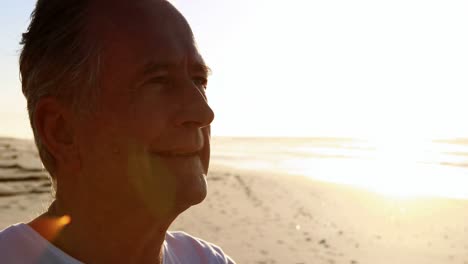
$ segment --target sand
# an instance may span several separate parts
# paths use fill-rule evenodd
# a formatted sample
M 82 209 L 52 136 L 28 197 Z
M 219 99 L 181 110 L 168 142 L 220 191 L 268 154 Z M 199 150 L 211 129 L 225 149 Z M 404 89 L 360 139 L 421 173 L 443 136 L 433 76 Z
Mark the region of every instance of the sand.
M 182 230 L 210 241 L 219 245 L 239 263 L 387 263 L 449 263 L 468 264 L 468 201 L 430 198 L 409 200 L 387 197 L 346 186 L 319 182 L 297 175 L 279 175 L 266 171 L 244 170 L 222 166 L 213 159 L 209 176 L 209 193 L 207 199 L 201 204 L 193 207 L 181 215 L 171 226 L 171 230 Z M 14 223 L 29 221 L 45 209 L 50 201 L 50 184 L 38 161 L 37 154 L 31 141 L 11 139 L 0 139 L 0 229 Z

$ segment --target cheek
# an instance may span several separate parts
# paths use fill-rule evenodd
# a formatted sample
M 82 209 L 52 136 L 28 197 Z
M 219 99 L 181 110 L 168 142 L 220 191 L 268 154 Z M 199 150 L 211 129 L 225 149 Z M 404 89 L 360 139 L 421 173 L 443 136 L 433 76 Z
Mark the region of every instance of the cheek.
M 158 96 L 152 94 L 146 95 L 143 94 L 139 96 L 139 100 L 134 100 L 129 108 L 128 115 L 128 123 L 129 129 L 133 130 L 135 138 L 154 138 L 163 133 L 170 125 L 171 116 L 173 116 L 174 108 L 174 104 L 171 104 L 169 98 L 162 96 L 156 97 Z
M 81 130 L 81 139 L 80 148 L 82 148 L 82 152 L 90 161 L 90 163 L 97 163 L 98 166 L 101 163 L 115 163 L 121 153 L 125 153 L 132 139 L 133 118 L 130 117 L 128 109 L 129 109 L 128 104 L 126 107 L 121 101 L 121 106 L 120 108 L 107 104 L 103 104 L 102 108 L 91 119 L 87 120 L 82 124 L 80 124 Z
M 211 131 L 209 126 L 202 129 L 204 140 L 204 146 L 203 150 L 201 154 L 201 160 L 203 168 L 205 173 L 209 173 L 208 172 L 210 157 L 210 135 Z

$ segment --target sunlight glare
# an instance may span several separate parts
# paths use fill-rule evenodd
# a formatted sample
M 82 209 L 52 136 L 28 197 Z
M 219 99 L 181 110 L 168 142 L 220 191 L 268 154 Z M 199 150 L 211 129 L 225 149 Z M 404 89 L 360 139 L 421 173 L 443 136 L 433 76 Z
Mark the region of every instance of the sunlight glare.
M 375 192 L 393 199 L 405 200 L 422 197 L 442 197 L 458 199 L 468 199 L 468 189 L 463 186 L 468 186 L 468 178 L 463 167 L 440 165 L 440 161 L 446 159 L 450 161 L 452 157 L 441 155 L 446 147 L 435 145 L 432 141 L 411 137 L 390 137 L 379 139 L 375 138 L 366 145 L 366 150 L 358 154 L 343 158 L 339 156 L 339 150 L 328 152 L 315 148 L 321 153 L 335 154 L 334 156 L 291 158 L 282 161 L 275 166 L 292 174 L 306 175 L 318 180 L 353 186 Z
M 371 163 L 373 174 L 368 174 L 365 183 L 366 187 L 371 190 L 393 198 L 404 199 L 427 196 L 460 196 L 464 193 L 456 182 L 466 182 L 458 173 L 451 173 L 451 178 L 444 178 L 440 176 L 445 172 L 440 169 L 428 163 L 438 159 L 430 149 L 434 147 L 431 142 L 420 138 L 410 137 L 389 137 L 372 142 L 376 147 L 376 153 L 374 158 Z M 458 172 L 456 167 L 453 171 Z

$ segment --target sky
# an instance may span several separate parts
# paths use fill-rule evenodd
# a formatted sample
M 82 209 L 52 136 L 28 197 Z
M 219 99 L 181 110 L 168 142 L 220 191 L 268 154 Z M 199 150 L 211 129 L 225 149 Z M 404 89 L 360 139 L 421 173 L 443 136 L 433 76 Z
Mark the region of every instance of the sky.
M 421 138 L 468 137 L 468 89 L 468 1 L 446 0 L 393 0 L 389 1 L 369 0 L 285 0 L 177 0 L 173 2 L 190 22 L 202 54 L 213 71 L 208 87 L 209 102 L 216 114 L 213 129 L 214 136 L 332 136 L 386 138 Z M 29 0 L 3 2 L 0 17 L 0 136 L 31 137 L 25 101 L 21 92 L 18 70 L 18 59 L 20 34 L 26 29 L 35 1 Z

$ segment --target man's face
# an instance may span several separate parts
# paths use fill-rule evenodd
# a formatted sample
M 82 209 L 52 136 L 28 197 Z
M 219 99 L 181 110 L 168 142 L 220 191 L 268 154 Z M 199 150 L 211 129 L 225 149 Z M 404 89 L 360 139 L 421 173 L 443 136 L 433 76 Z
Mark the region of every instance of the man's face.
M 100 42 L 104 45 L 101 61 L 100 85 L 96 111 L 88 118 L 80 123 L 79 134 L 80 149 L 83 179 L 86 183 L 86 191 L 91 195 L 103 196 L 98 199 L 111 199 L 120 203 L 133 203 L 135 207 L 147 208 L 155 214 L 170 213 L 175 210 L 183 210 L 192 205 L 201 202 L 206 196 L 206 177 L 209 160 L 209 126 L 214 117 L 213 113 L 207 103 L 205 91 L 207 74 L 205 65 L 194 44 L 191 31 L 185 21 L 173 7 L 166 3 L 148 0 L 135 3 L 131 1 L 123 1 L 105 10 L 106 14 L 96 19 L 103 27 L 98 29 Z

